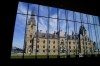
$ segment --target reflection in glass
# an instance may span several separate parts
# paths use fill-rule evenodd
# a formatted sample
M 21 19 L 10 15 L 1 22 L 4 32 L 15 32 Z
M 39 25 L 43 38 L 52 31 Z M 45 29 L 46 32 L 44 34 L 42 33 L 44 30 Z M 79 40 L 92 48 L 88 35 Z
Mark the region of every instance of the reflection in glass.
M 58 39 L 57 38 L 59 34 L 59 32 L 57 32 L 57 19 L 54 19 L 50 18 L 49 21 L 49 40 L 48 38 L 49 42 L 48 46 L 50 47 L 48 47 L 49 51 L 49 58 L 57 58 L 58 52 Z M 55 48 L 54 49 L 54 47 L 55 47 Z
M 11 54 L 11 58 L 22 58 L 23 51 L 24 41 L 25 32 L 26 20 L 26 15 L 17 14 L 16 19 L 14 31 L 13 41 L 12 46 Z
M 65 19 L 65 10 L 61 9 L 59 9 L 58 12 L 58 18 L 61 19 Z
M 87 23 L 87 15 L 82 13 L 82 22 Z
M 49 7 L 40 5 L 39 8 L 39 16 L 49 17 L 48 16 L 48 8 Z
M 75 12 L 74 11 L 76 20 L 75 21 L 81 22 L 80 17 L 80 13 L 79 12 Z
M 34 15 L 38 15 L 38 6 L 40 5 L 34 4 L 29 4 L 29 7 L 28 14 L 32 15 L 31 14 L 31 12 L 34 11 Z
M 68 11 L 68 20 L 73 20 L 73 11 Z
M 68 55 L 74 55 L 75 54 L 74 50 L 75 52 L 75 48 L 72 48 L 76 46 L 75 45 L 73 42 L 75 42 L 75 41 L 74 37 L 75 38 L 74 34 L 75 36 L 74 27 L 74 22 L 68 21 L 68 31 L 69 29 L 68 34 L 69 35 L 68 38 L 69 36 L 68 41 Z M 73 46 L 72 47 L 72 45 L 73 45 Z
M 58 21 L 60 26 L 59 25 L 60 29 L 59 27 L 60 32 L 59 37 L 60 35 L 60 56 L 61 58 L 65 58 L 66 56 L 66 44 L 67 46 L 66 41 L 67 41 L 66 38 L 66 21 L 64 20 L 60 20 Z
M 87 23 L 94 24 L 93 21 L 93 16 L 92 15 L 88 15 L 89 22 Z
M 19 2 L 18 4 L 18 8 L 17 13 L 27 14 L 28 4 L 29 3 Z
M 50 12 L 50 17 L 53 18 L 57 18 L 57 8 L 51 7 L 49 8 Z
M 94 22 L 94 24 L 99 25 L 99 17 L 97 16 L 93 16 Z
M 47 30 L 48 22 L 48 18 L 43 17 L 39 17 L 38 28 L 38 33 L 37 40 L 40 42 L 36 43 L 38 44 L 36 45 L 40 47 L 36 49 L 38 50 L 37 54 L 37 58 L 41 58 L 38 56 L 41 56 L 43 58 L 47 58 Z

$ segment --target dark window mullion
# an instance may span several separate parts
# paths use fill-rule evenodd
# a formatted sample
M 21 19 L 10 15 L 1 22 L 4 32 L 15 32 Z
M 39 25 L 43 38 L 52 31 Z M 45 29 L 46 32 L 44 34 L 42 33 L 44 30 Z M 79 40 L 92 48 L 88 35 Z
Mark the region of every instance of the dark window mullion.
M 48 18 L 48 19 L 47 28 L 47 58 L 49 58 L 48 46 L 49 44 L 49 20 L 50 18 Z M 50 14 L 50 7 L 48 7 L 48 17 L 51 15 Z
M 67 59 L 68 51 L 68 42 L 67 38 L 68 34 L 67 33 L 68 32 L 67 29 L 68 28 L 67 25 L 68 13 L 68 11 L 65 11 L 65 16 L 66 20 L 66 35 L 65 33 L 66 37 L 65 43 L 66 45 L 65 44 L 66 48 L 66 57 Z M 67 13 L 66 14 L 66 12 L 67 12 Z M 66 41 L 67 41 L 67 42 L 66 43 Z
M 74 22 L 74 29 L 75 35 L 74 33 L 75 44 L 76 48 L 74 49 L 76 53 L 76 55 L 78 55 L 77 52 L 77 45 L 76 36 L 77 28 L 77 24 L 76 23 L 78 22 Z M 76 21 L 76 15 L 74 11 L 73 16 L 73 20 Z
M 57 28 L 58 36 L 57 34 L 58 44 L 58 59 L 60 57 L 60 53 L 59 42 L 59 34 L 60 36 L 59 29 L 59 23 L 58 16 L 59 12 L 58 14 L 58 7 L 57 10 Z
M 90 40 L 90 38 L 91 34 L 89 33 L 91 33 L 89 28 L 89 24 L 87 24 L 88 28 L 89 35 L 88 38 Z M 88 17 L 86 13 L 87 23 L 88 21 Z M 91 42 L 92 41 L 88 41 L 90 44 L 91 46 Z
M 38 33 L 38 26 L 39 18 L 37 15 L 37 26 L 36 37 L 36 51 L 35 54 L 36 52 L 35 57 L 37 60 L 37 46 L 38 36 L 39 38 Z M 39 16 L 39 10 L 40 4 L 38 7 L 38 14 Z
M 99 53 L 98 46 L 97 37 L 97 33 L 98 33 L 95 27 L 95 25 L 93 25 L 95 32 L 96 41 L 97 47 L 98 55 Z M 92 15 L 93 19 L 93 22 L 95 22 L 94 17 Z
M 23 55 L 22 59 L 24 59 L 24 54 L 26 47 L 26 40 L 25 42 L 26 38 L 26 32 L 27 28 L 26 30 L 27 26 L 27 23 L 28 15 L 26 17 L 26 21 L 25 30 L 24 41 L 23 51 Z M 29 6 L 29 2 L 28 5 L 27 14 L 28 14 Z

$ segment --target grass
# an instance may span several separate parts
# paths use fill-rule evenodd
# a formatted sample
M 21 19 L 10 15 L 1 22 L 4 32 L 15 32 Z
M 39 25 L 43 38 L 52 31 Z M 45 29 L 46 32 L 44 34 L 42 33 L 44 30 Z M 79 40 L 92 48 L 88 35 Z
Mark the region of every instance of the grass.
M 61 55 L 60 58 L 66 58 L 66 55 Z
M 22 59 L 22 56 L 11 56 L 11 59 Z
M 77 56 L 73 55 L 70 55 L 70 58 L 75 58 Z
M 35 59 L 35 56 L 33 55 L 25 55 L 24 58 L 27 59 Z M 48 57 L 45 55 L 39 55 L 38 54 L 37 59 L 46 59 Z M 22 56 L 11 56 L 11 59 L 22 59 Z M 49 58 L 57 58 L 57 55 L 49 55 Z M 66 58 L 66 56 L 65 55 L 61 55 L 60 58 Z M 70 55 L 70 58 L 75 58 L 75 55 Z
M 49 58 L 57 58 L 57 55 L 49 55 Z
M 45 55 L 38 55 L 37 58 L 40 59 L 44 59 L 48 57 Z

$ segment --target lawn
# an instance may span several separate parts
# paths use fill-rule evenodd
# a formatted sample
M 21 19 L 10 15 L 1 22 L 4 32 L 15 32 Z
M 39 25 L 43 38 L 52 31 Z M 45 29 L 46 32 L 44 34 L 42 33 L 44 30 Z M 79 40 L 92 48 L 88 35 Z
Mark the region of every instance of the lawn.
M 60 58 L 66 58 L 66 55 L 61 55 Z
M 75 58 L 77 56 L 73 55 L 70 55 L 70 58 Z
M 33 55 L 27 55 L 23 57 L 26 59 L 35 59 L 35 56 Z M 39 55 L 38 54 L 37 59 L 46 59 L 48 57 L 45 55 Z M 22 59 L 22 56 L 11 56 L 11 59 Z M 57 56 L 55 55 L 50 55 L 49 58 L 57 58 Z
M 35 55 L 25 55 L 24 58 L 27 59 L 35 59 Z M 38 54 L 37 59 L 46 59 L 48 57 L 45 55 L 39 55 Z M 22 55 L 20 56 L 11 56 L 11 59 L 22 59 Z M 57 55 L 49 55 L 49 58 L 57 58 Z M 66 58 L 66 56 L 65 55 L 61 55 L 60 58 Z M 70 55 L 70 58 L 75 58 L 75 55 Z

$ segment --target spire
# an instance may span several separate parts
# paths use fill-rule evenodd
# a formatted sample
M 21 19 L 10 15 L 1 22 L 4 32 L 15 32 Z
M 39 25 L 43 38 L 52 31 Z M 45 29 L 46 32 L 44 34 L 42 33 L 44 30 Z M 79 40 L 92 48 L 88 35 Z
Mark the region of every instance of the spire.
M 29 22 L 32 22 L 35 27 L 36 25 L 36 23 L 34 15 L 34 10 L 32 10 L 31 15 Z
M 79 34 L 84 35 L 82 34 L 86 34 L 86 30 L 84 26 L 85 25 L 81 25 L 79 30 Z

